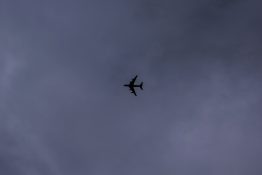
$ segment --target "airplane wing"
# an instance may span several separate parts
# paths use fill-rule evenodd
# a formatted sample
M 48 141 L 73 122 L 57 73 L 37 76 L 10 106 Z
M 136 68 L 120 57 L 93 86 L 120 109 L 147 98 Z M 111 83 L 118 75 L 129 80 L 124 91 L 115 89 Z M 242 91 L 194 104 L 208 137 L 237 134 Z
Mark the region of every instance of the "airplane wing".
M 130 83 L 132 86 L 135 82 L 137 78 L 137 74 L 130 82 Z
M 137 95 L 134 88 L 130 88 L 132 94 L 133 93 L 136 97 Z

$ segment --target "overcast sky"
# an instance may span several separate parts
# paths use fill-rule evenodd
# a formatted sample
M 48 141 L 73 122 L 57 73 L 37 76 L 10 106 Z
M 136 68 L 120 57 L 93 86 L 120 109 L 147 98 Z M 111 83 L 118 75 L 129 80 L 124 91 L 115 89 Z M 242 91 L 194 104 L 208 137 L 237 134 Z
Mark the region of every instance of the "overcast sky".
M 227 175 L 262 175 L 262 80 L 262 23 L 261 0 L 110 0 L 22 0 L 0 0 L 0 175 L 7 175 Z M 137 98 L 122 86 L 137 74 L 139 82 L 144 81 L 144 91 L 137 90 Z

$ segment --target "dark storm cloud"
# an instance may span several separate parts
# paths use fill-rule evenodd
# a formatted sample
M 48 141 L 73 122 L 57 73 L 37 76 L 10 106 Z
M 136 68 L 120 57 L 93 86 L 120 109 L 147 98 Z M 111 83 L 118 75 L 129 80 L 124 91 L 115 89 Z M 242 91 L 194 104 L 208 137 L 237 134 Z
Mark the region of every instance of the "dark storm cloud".
M 219 1 L 205 0 L 151 1 L 147 0 L 133 1 L 26 1 L 1 1 L 0 8 L 1 29 L 0 90 L 1 142 L 0 173 L 8 175 L 19 174 L 100 174 L 178 174 L 182 175 L 201 174 L 205 175 L 212 174 L 261 174 L 261 122 L 261 74 L 261 22 L 260 1 Z M 135 74 L 139 74 L 139 81 L 145 81 L 145 91 L 138 91 L 137 99 L 121 86 Z

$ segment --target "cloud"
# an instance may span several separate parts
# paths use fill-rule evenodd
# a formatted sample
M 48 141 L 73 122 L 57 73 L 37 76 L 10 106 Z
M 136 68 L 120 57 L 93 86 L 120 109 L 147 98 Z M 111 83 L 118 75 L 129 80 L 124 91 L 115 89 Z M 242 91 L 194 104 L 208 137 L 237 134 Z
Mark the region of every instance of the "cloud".
M 261 174 L 260 162 L 261 132 L 260 118 L 261 88 L 261 66 L 259 45 L 261 45 L 259 1 L 246 2 L 242 1 L 173 1 L 165 0 L 160 2 L 144 0 L 136 1 L 46 1 L 40 2 L 30 0 L 14 4 L 8 1 L 3 1 L 2 20 L 5 25 L 0 34 L 10 43 L 3 50 L 0 73 L 1 87 L 1 130 L 3 134 L 0 152 L 4 155 L 0 162 L 0 171 L 5 174 L 80 174 L 186 174 Z M 144 81 L 145 91 L 138 91 L 138 95 L 135 99 L 123 86 L 135 74 L 139 74 L 138 81 Z M 1 39 L 0 43 L 4 46 L 5 42 Z
M 1 79 L 1 93 L 2 97 L 5 93 L 7 93 L 8 88 L 10 87 L 12 82 L 12 78 L 15 74 L 18 66 L 20 64 L 10 55 L 5 55 L 2 57 Z

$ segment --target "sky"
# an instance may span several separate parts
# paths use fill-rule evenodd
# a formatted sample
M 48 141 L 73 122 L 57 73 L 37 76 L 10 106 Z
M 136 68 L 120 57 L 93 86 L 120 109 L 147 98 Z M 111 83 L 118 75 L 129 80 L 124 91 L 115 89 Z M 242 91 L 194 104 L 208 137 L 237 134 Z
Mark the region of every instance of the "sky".
M 248 175 L 260 175 L 262 171 L 262 105 L 262 59 L 262 23 L 261 0 L 255 0 L 158 0 L 62 0 L 28 0 L 18 1 L 0 0 L 0 174 L 7 175 L 163 175 Z M 138 96 L 133 96 L 123 84 L 128 83 L 136 74 L 139 82 L 144 81 L 144 91 L 137 90 Z

